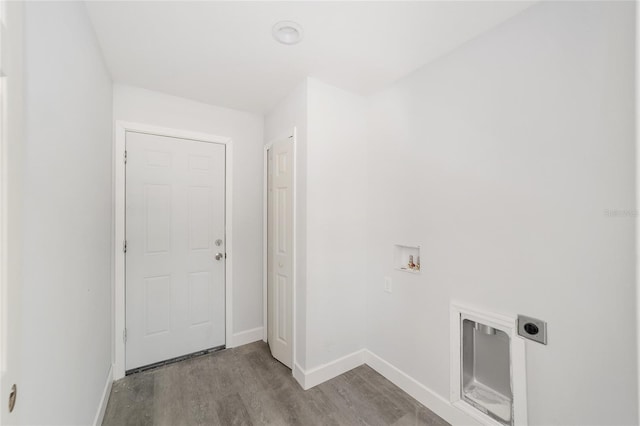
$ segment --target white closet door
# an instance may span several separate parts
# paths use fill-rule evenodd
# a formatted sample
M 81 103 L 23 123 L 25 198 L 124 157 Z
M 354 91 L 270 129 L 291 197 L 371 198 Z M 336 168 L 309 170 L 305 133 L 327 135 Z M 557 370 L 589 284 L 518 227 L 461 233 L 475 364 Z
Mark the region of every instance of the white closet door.
M 291 140 L 275 143 L 268 151 L 268 276 L 267 281 L 268 303 L 268 341 L 272 356 L 287 366 L 292 369 L 293 359 L 293 225 L 293 144 Z
M 131 132 L 126 135 L 127 162 L 126 168 L 126 369 L 128 370 L 225 344 L 225 145 Z

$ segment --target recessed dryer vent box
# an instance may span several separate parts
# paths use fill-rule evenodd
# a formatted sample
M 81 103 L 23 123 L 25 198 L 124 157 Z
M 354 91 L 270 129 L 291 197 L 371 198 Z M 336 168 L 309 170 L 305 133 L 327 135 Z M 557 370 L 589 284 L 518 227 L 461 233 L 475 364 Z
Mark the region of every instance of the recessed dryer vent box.
M 503 425 L 508 426 L 513 425 L 513 396 L 511 384 L 510 338 L 505 332 L 475 321 L 463 319 L 462 329 L 462 399 Z
M 451 302 L 451 356 L 450 360 L 451 376 L 450 396 L 452 405 L 460 409 L 486 426 L 527 426 L 526 366 L 525 359 L 525 340 L 518 336 L 517 315 L 492 312 L 457 302 Z

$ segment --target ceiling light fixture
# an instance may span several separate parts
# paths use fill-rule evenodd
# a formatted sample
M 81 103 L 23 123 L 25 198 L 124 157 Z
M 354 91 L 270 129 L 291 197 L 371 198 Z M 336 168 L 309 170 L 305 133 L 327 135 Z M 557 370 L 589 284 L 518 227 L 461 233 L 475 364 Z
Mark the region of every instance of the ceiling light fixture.
M 302 27 L 298 23 L 290 21 L 280 21 L 273 26 L 272 33 L 274 38 L 279 42 L 283 44 L 289 45 L 293 45 L 298 43 L 303 39 L 303 34 Z

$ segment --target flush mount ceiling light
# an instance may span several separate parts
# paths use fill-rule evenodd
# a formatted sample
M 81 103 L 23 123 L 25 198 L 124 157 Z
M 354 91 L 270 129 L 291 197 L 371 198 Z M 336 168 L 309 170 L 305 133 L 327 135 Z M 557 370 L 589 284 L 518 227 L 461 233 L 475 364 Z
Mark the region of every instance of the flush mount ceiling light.
M 303 39 L 303 34 L 302 27 L 298 23 L 290 21 L 280 21 L 273 26 L 272 33 L 274 38 L 279 42 L 283 44 L 289 45 L 293 45 L 298 43 Z

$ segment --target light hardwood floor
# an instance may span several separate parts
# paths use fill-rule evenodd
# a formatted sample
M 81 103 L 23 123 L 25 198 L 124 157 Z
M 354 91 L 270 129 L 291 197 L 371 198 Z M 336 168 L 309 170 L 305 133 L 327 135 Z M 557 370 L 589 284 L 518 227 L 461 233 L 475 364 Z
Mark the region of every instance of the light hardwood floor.
M 129 376 L 114 383 L 107 408 L 103 425 L 299 425 L 303 426 L 322 425 L 392 425 L 396 426 L 423 425 L 447 425 L 449 424 L 365 364 L 305 392 L 292 377 L 290 370 L 271 357 L 268 346 L 261 341 L 240 347 L 210 354 Z

